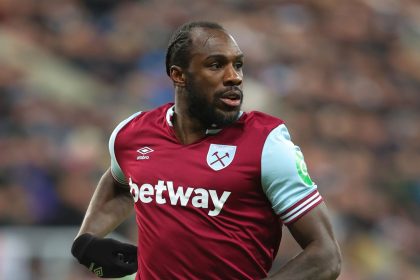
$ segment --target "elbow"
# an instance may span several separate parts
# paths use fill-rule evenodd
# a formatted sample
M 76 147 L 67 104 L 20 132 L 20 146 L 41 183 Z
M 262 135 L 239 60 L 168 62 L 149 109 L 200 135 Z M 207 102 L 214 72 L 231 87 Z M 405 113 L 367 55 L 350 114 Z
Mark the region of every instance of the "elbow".
M 327 248 L 320 249 L 319 251 L 324 252 L 318 256 L 318 268 L 317 272 L 318 278 L 315 279 L 333 280 L 338 278 L 341 272 L 342 258 L 340 250 L 338 244 L 335 242 L 330 244 Z
M 331 267 L 330 276 L 328 279 L 337 279 L 339 276 L 341 272 L 341 258 L 334 261 Z
M 342 260 L 342 256 L 338 244 L 336 243 L 333 250 L 332 251 L 330 257 L 329 273 L 330 277 L 327 278 L 329 279 L 337 279 L 341 272 Z

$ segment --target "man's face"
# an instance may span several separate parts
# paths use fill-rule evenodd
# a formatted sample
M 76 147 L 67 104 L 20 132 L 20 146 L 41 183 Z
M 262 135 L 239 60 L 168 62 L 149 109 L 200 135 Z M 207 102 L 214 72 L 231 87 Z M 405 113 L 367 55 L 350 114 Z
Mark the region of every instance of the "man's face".
M 238 117 L 242 102 L 243 97 L 242 90 L 242 81 L 243 75 L 242 71 L 243 59 L 243 55 L 238 46 L 232 37 L 223 31 L 210 29 L 196 28 L 191 35 L 193 43 L 190 55 L 190 64 L 185 74 L 186 80 L 185 88 L 190 116 L 197 119 L 206 126 L 214 124 L 220 127 L 233 123 Z

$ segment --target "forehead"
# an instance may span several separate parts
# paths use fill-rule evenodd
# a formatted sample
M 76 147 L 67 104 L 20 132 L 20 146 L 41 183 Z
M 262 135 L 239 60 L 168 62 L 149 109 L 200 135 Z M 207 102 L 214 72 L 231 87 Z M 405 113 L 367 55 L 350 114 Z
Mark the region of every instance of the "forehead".
M 203 28 L 196 28 L 191 31 L 192 46 L 191 51 L 191 55 L 194 56 L 198 55 L 203 56 L 207 56 L 215 54 L 230 56 L 234 56 L 241 55 L 242 53 L 233 37 L 229 34 L 222 30 Z

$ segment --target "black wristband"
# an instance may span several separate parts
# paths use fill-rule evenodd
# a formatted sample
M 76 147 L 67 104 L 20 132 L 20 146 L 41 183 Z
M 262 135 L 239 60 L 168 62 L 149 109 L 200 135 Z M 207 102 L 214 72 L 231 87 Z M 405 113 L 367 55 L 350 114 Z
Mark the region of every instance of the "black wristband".
M 137 270 L 137 247 L 131 244 L 121 242 L 111 238 L 104 238 L 96 237 L 91 234 L 86 233 L 77 237 L 74 241 L 71 250 L 72 255 L 83 265 L 99 277 L 106 278 L 118 278 L 135 273 Z
M 72 255 L 81 263 L 83 262 L 83 258 L 87 249 L 89 245 L 96 237 L 88 233 L 86 233 L 77 237 L 74 241 L 71 250 Z

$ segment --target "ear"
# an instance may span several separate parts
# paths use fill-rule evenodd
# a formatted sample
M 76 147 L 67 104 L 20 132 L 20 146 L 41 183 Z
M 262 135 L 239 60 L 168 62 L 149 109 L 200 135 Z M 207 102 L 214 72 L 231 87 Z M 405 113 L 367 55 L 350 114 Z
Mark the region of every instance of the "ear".
M 181 67 L 174 65 L 173 64 L 170 68 L 170 77 L 172 80 L 175 86 L 181 87 L 185 87 L 185 75 Z

